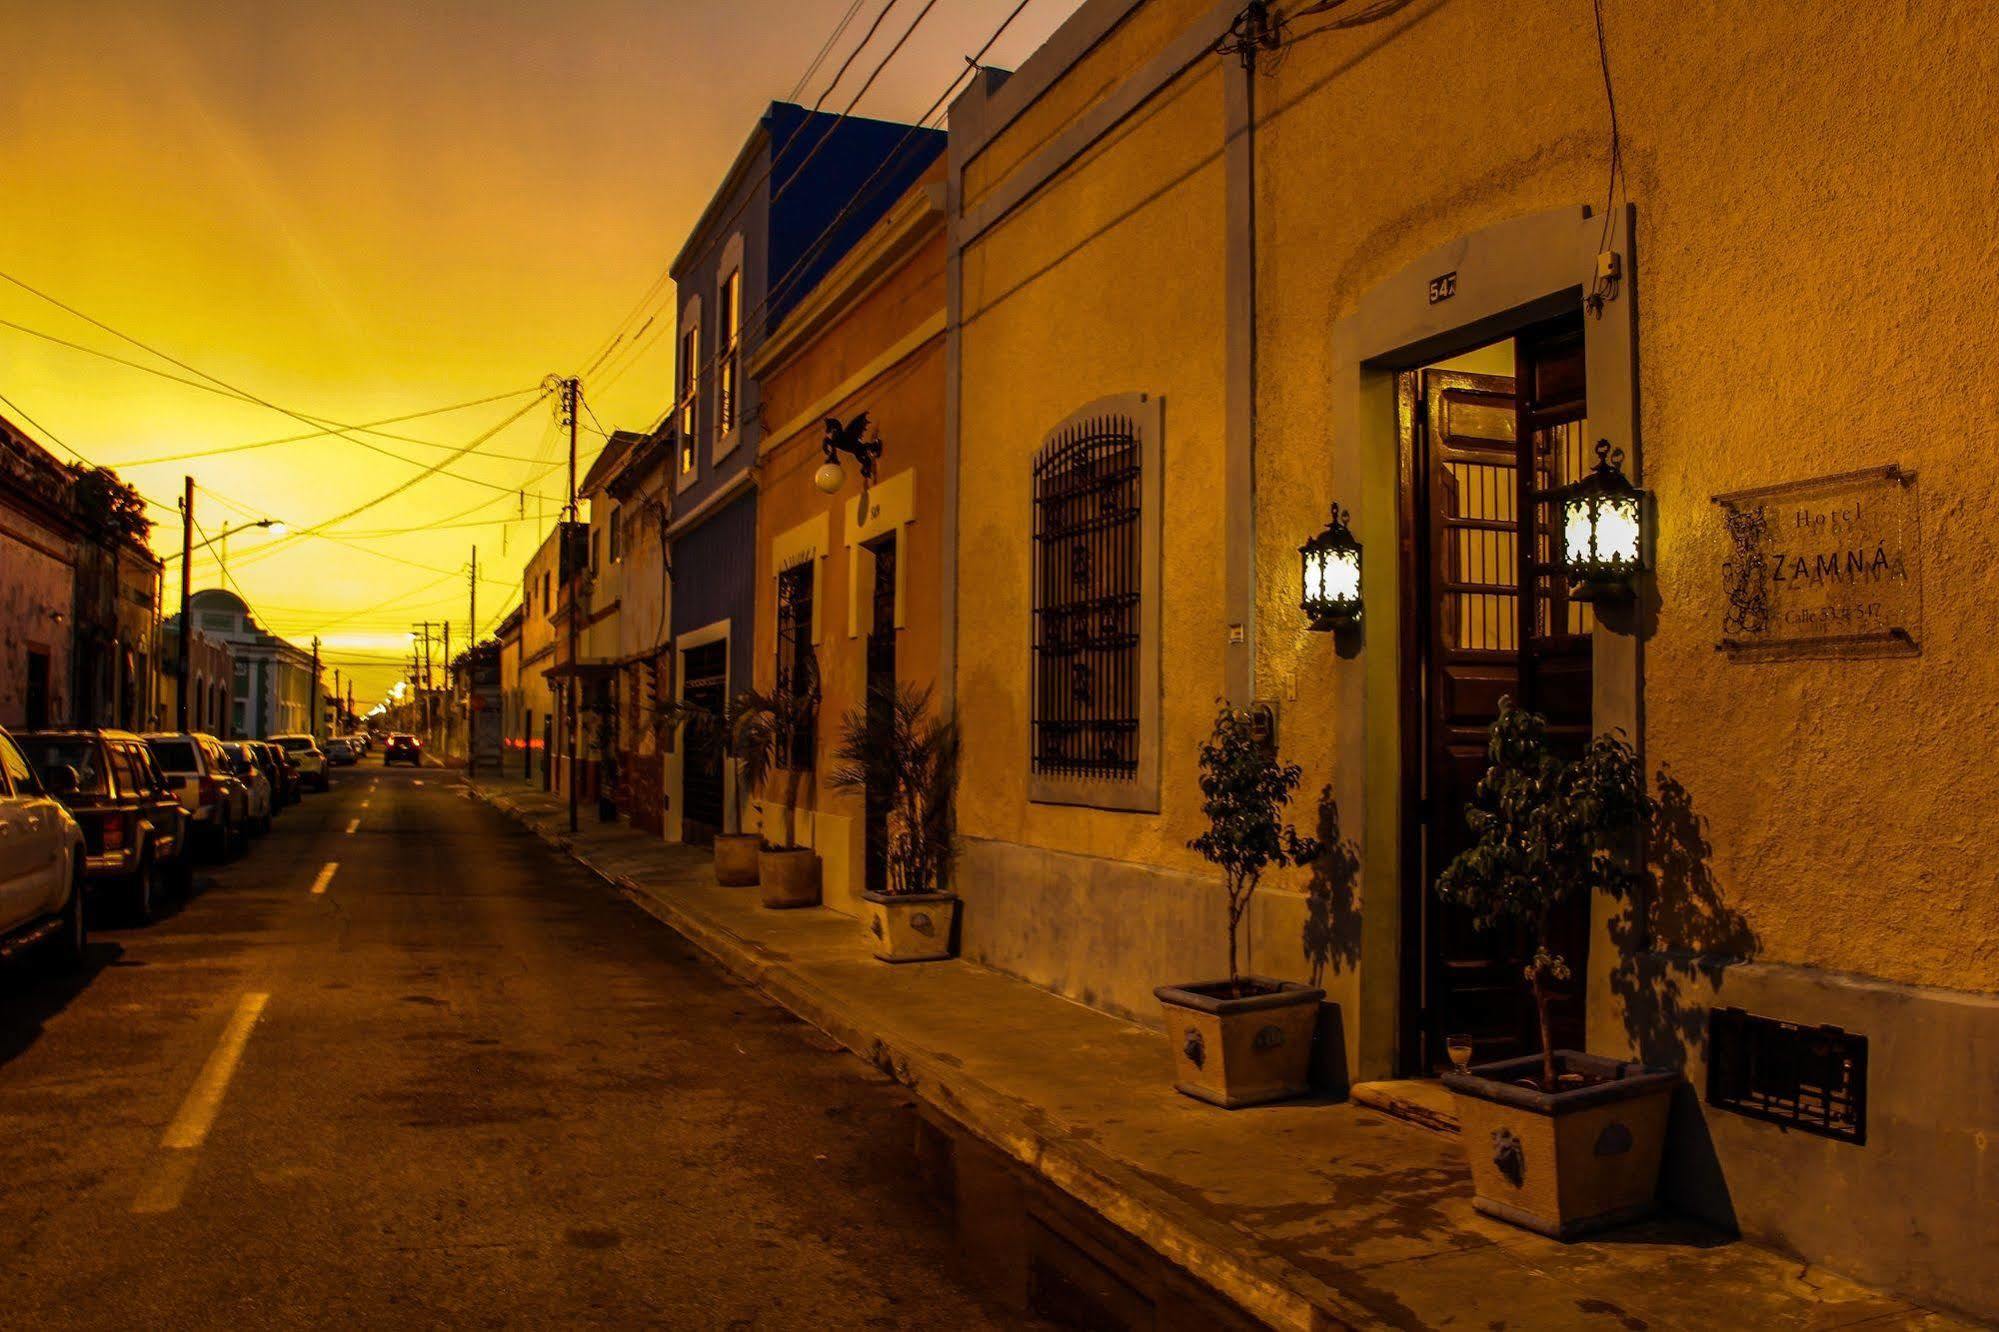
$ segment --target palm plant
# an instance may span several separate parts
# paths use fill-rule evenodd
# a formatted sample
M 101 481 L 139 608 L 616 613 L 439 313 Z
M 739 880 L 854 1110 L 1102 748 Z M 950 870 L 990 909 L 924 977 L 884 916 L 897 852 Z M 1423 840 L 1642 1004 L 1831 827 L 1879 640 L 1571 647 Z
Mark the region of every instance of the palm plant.
M 953 804 L 961 743 L 954 719 L 931 715 L 932 688 L 899 683 L 873 691 L 868 707 L 852 709 L 845 715 L 828 782 L 836 789 L 869 794 L 888 801 L 893 823 L 886 856 L 890 876 L 885 892 L 894 896 L 944 892 L 954 851 Z
M 1569 979 L 1569 963 L 1550 948 L 1550 923 L 1563 901 L 1601 889 L 1622 896 L 1634 891 L 1642 876 L 1619 856 L 1653 807 L 1634 751 L 1621 735 L 1598 735 L 1575 760 L 1563 760 L 1549 748 L 1545 719 L 1504 698 L 1490 730 L 1488 767 L 1465 814 L 1474 839 L 1441 873 L 1436 887 L 1441 897 L 1469 908 L 1478 927 L 1520 929 L 1536 950 L 1523 971 L 1537 1007 L 1545 1089 L 1558 1086 L 1550 1029 L 1548 983 Z
M 740 776 L 739 789 L 763 790 L 774 772 L 783 771 L 782 840 L 764 839 L 773 850 L 796 850 L 795 813 L 803 773 L 808 770 L 821 693 L 816 661 L 808 656 L 770 691 L 746 690 L 737 697 L 729 725 Z
M 1321 854 L 1317 841 L 1300 835 L 1281 816 L 1303 774 L 1297 764 L 1281 764 L 1273 750 L 1258 738 L 1246 713 L 1221 705 L 1210 737 L 1200 751 L 1200 783 L 1209 830 L 1188 842 L 1190 847 L 1223 871 L 1228 897 L 1229 996 L 1241 995 L 1238 955 L 1238 928 L 1266 868 L 1309 863 Z

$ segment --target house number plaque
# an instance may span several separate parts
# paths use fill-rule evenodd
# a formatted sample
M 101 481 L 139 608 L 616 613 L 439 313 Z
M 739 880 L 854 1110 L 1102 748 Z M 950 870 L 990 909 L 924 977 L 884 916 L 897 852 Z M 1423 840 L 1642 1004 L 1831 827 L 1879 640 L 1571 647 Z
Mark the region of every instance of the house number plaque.
M 1921 600 L 1919 528 L 1914 474 L 1893 466 L 1714 496 L 1724 516 L 1726 543 L 1720 563 L 1724 598 L 1719 649 L 1740 658 L 1908 655 L 1919 651 Z

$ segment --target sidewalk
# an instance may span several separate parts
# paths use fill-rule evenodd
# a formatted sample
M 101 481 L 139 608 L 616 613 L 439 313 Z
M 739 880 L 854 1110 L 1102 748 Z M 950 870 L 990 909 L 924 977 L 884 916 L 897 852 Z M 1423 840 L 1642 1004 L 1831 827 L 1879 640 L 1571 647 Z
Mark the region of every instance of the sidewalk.
M 706 853 L 591 819 L 569 838 L 566 803 L 514 779 L 481 779 L 474 791 L 624 890 L 635 902 L 787 1008 L 902 1081 L 925 1102 L 1260 1319 L 1279 1328 L 1359 1327 L 1896 1328 L 1960 1326 L 1908 1303 L 1682 1220 L 1659 1220 L 1598 1241 L 1563 1245 L 1477 1215 L 1458 1142 L 1351 1103 L 1306 1102 L 1226 1113 L 1173 1093 L 1161 1035 L 963 961 L 892 967 L 873 960 L 859 922 L 830 911 L 765 912 L 754 891 L 715 886 Z

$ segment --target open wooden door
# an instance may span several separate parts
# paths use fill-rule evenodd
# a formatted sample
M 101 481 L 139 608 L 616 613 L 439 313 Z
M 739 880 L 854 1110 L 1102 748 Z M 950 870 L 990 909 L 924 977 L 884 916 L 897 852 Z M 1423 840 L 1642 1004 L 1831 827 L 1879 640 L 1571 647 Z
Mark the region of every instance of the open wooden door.
M 1444 1037 L 1469 1033 L 1479 1062 L 1529 1052 L 1538 1046 L 1538 1025 L 1522 973 L 1533 947 L 1526 939 L 1475 927 L 1466 911 L 1439 900 L 1433 887 L 1440 872 L 1471 840 L 1464 815 L 1487 764 L 1487 732 L 1505 696 L 1546 715 L 1561 741 L 1587 740 L 1591 708 L 1587 608 L 1568 604 L 1559 581 L 1541 573 L 1552 553 L 1546 490 L 1566 479 L 1581 430 L 1581 329 L 1564 326 L 1528 332 L 1515 341 L 1516 376 L 1429 369 L 1406 374 L 1402 391 L 1408 543 L 1405 564 L 1405 763 L 1406 767 L 1402 1057 L 1405 1071 L 1422 1075 L 1448 1065 Z M 1581 983 L 1588 940 L 1589 902 L 1570 902 L 1554 929 L 1556 947 L 1569 959 L 1576 981 L 1551 1005 L 1558 1044 L 1581 1045 Z

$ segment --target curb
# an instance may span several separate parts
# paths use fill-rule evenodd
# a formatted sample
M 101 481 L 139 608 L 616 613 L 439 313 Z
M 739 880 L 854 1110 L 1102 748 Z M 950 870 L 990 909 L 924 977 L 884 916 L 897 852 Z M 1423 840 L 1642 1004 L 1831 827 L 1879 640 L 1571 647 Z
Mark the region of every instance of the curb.
M 531 816 L 511 800 L 468 783 L 476 797 L 510 817 L 546 844 L 568 855 L 734 976 L 892 1078 L 941 1113 L 1255 1317 L 1274 1327 L 1316 1331 L 1338 1323 L 1365 1327 L 1378 1322 L 1378 1314 L 1275 1256 L 1235 1227 L 1202 1212 L 1079 1139 L 1038 1109 L 959 1071 L 948 1056 L 885 1034 L 846 1016 L 839 1002 L 761 945 L 649 891 L 628 876 L 607 874 L 578 852 L 568 837 L 537 826 Z

